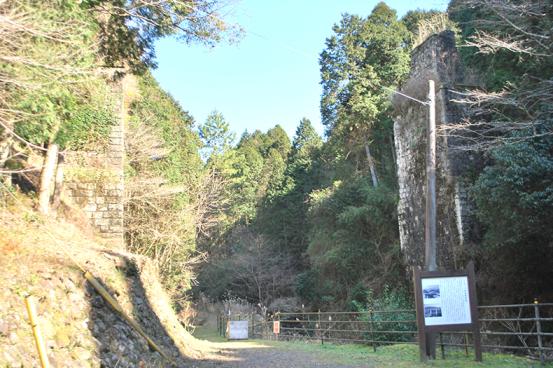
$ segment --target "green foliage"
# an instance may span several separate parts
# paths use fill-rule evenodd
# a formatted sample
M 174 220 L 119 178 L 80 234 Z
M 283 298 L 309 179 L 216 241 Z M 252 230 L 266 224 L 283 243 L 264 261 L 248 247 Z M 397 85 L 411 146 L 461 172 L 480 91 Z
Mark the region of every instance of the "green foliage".
M 482 263 L 486 265 L 481 271 L 489 278 L 497 293 L 512 300 L 528 301 L 535 297 L 545 298 L 552 296 L 547 281 L 553 274 L 553 265 L 550 261 L 553 250 L 553 168 L 553 140 L 550 136 L 531 142 L 523 142 L 502 147 L 492 151 L 492 164 L 486 167 L 473 186 L 471 193 L 477 205 L 478 217 L 485 226 L 484 248 L 481 255 Z
M 546 2 L 530 1 L 526 3 L 518 3 L 513 6 L 490 2 L 475 3 L 469 0 L 452 0 L 447 9 L 451 19 L 460 24 L 462 41 L 471 41 L 479 34 L 485 33 L 496 37 L 502 41 L 515 40 L 523 51 L 511 50 L 507 48 L 497 47 L 484 50 L 480 52 L 474 47 L 465 47 L 460 50 L 466 65 L 469 65 L 479 71 L 488 89 L 498 91 L 509 85 L 531 84 L 553 77 L 553 55 L 550 42 L 540 42 L 552 34 L 553 6 Z M 524 5 L 529 6 L 523 11 L 516 7 L 522 5 L 521 9 L 525 9 Z M 497 11 L 500 7 L 504 7 L 501 11 Z M 511 9 L 505 13 L 503 9 Z
M 290 147 L 290 141 L 285 131 L 278 125 L 265 134 L 259 131 L 243 135 L 236 148 L 237 160 L 235 164 L 235 174 L 233 178 L 234 196 L 236 205 L 231 209 L 236 217 L 248 223 L 252 221 L 256 215 L 257 209 L 267 194 L 273 190 L 273 186 L 281 182 L 285 167 L 285 163 Z
M 310 225 L 308 253 L 312 269 L 317 271 L 303 276 L 312 284 L 316 279 L 317 288 L 324 289 L 335 300 L 345 301 L 354 299 L 351 294 L 360 282 L 367 287 L 378 288 L 386 284 L 402 285 L 402 268 L 397 231 L 396 194 L 382 186 L 374 189 L 366 177 L 348 183 L 336 182 L 333 187 L 313 192 L 310 197 L 309 221 Z M 323 299 L 312 302 L 320 303 Z
M 295 294 L 313 306 L 343 306 L 350 296 L 348 291 L 356 284 L 368 287 L 401 281 L 402 268 L 400 259 L 396 209 L 395 172 L 393 157 L 392 121 L 389 117 L 389 94 L 382 86 L 394 88 L 408 72 L 410 33 L 398 19 L 394 11 L 381 2 L 366 19 L 346 14 L 340 24 L 334 27 L 334 35 L 327 40 L 326 48 L 321 54 L 321 74 L 323 89 L 321 108 L 329 140 L 324 143 L 307 119 L 302 118 L 291 146 L 283 130 L 277 127 L 264 134 L 260 132 L 245 133 L 237 146 L 233 182 L 232 217 L 239 218 L 264 237 L 269 247 L 279 254 L 290 256 L 295 277 Z M 370 145 L 382 184 L 374 189 L 369 178 L 365 145 Z M 230 257 L 238 257 L 239 252 Z
M 405 46 L 411 36 L 404 25 L 396 19 L 396 12 L 380 2 L 366 20 L 357 16 L 345 14 L 339 25 L 335 25 L 333 29 L 335 34 L 326 40 L 326 48 L 321 54 L 320 60 L 323 91 L 321 106 L 322 119 L 328 134 L 341 125 L 347 125 L 349 131 L 368 129 L 374 124 L 379 114 L 385 110 L 389 104 L 386 91 L 381 86 L 393 87 L 402 80 L 408 71 L 409 63 L 409 53 Z
M 353 311 L 373 311 L 374 313 L 360 315 L 360 320 L 373 322 L 372 327 L 375 335 L 366 335 L 367 340 L 373 338 L 378 341 L 391 341 L 404 342 L 411 341 L 417 330 L 416 322 L 403 322 L 406 321 L 414 321 L 416 318 L 414 310 L 414 305 L 411 294 L 406 289 L 402 288 L 385 286 L 377 298 L 374 296 L 372 290 L 365 290 L 366 299 L 361 302 L 354 300 L 351 303 Z M 386 331 L 400 331 L 405 333 L 386 333 Z
M 333 35 L 328 38 L 320 59 L 323 93 L 321 101 L 321 112 L 328 140 L 320 150 L 314 172 L 318 183 L 310 188 L 308 199 L 307 223 L 308 237 L 305 244 L 309 270 L 300 275 L 297 284 L 298 294 L 316 305 L 343 305 L 348 301 L 359 299 L 360 289 L 381 288 L 385 283 L 401 285 L 402 270 L 397 227 L 395 165 L 393 156 L 392 121 L 389 116 L 390 112 L 389 92 L 386 88 L 395 89 L 408 72 L 411 34 L 402 21 L 398 21 L 395 12 L 383 3 L 379 3 L 367 18 L 345 14 L 339 24 L 333 27 Z M 375 188 L 369 175 L 369 167 L 378 174 L 379 185 Z M 372 164 L 367 155 L 367 149 L 371 151 Z
M 95 109 L 90 106 L 83 106 L 72 116 L 66 124 L 62 125 L 56 137 L 56 141 L 61 147 L 65 147 L 73 149 L 79 149 L 92 142 L 106 142 L 112 127 L 116 122 L 113 112 L 104 108 Z
M 54 142 L 59 144 L 61 148 L 79 149 L 91 144 L 97 144 L 96 148 L 99 148 L 99 143 L 105 143 L 110 132 L 111 126 L 115 124 L 115 117 L 112 109 L 104 107 L 96 106 L 92 103 L 79 100 L 76 96 L 66 89 L 62 87 L 46 91 L 39 90 L 25 96 L 19 102 L 16 109 L 29 114 L 27 119 L 15 125 L 15 132 L 29 142 L 40 145 L 46 142 Z
M 344 15 L 339 25 L 333 26 L 334 35 L 328 38 L 320 59 L 323 94 L 321 100 L 321 115 L 329 139 L 323 150 L 323 161 L 330 164 L 326 171 L 335 174 L 330 176 L 328 182 L 345 179 L 357 175 L 368 175 L 371 168 L 377 177 L 386 181 L 383 185 L 396 186 L 394 157 L 391 153 L 394 148 L 389 94 L 405 77 L 409 69 L 409 43 L 412 35 L 401 21 L 397 21 L 396 12 L 380 2 L 366 19 L 353 15 Z M 371 160 L 367 155 L 368 148 L 371 153 Z
M 221 113 L 217 111 L 214 111 L 208 115 L 205 123 L 199 126 L 198 130 L 201 139 L 204 144 L 204 159 L 206 160 L 214 155 L 220 155 L 229 149 L 235 137 L 234 133 L 230 132 L 229 128 L 229 124 Z
M 199 137 L 192 129 L 194 123 L 193 119 L 172 96 L 162 90 L 149 72 L 139 79 L 140 98 L 131 103 L 131 123 L 139 121 L 144 122 L 158 133 L 168 153 L 163 160 L 154 161 L 151 166 L 157 174 L 162 176 L 172 183 L 184 184 L 188 187 L 196 187 L 202 168 L 202 164 L 198 152 L 201 143 Z
M 551 211 L 553 183 L 550 179 L 552 172 L 553 142 L 550 137 L 553 120 L 551 107 L 552 96 L 550 90 L 553 74 L 553 50 L 550 42 L 542 41 L 551 38 L 553 7 L 550 3 L 537 1 L 519 2 L 475 2 L 468 0 L 453 0 L 448 7 L 449 14 L 461 27 L 463 40 L 475 46 L 461 48 L 464 62 L 479 74 L 484 87 L 477 99 L 488 102 L 479 105 L 471 118 L 477 125 L 477 134 L 485 133 L 480 127 L 498 127 L 488 139 L 494 148 L 486 153 L 488 160 L 482 172 L 472 173 L 467 179 L 472 185 L 471 193 L 476 205 L 476 213 L 483 228 L 474 230 L 482 238 L 481 246 L 470 252 L 479 265 L 479 283 L 485 291 L 484 297 L 493 301 L 530 302 L 534 297 L 551 298 L 552 291 L 545 281 L 551 277 L 552 232 Z M 486 95 L 486 91 L 501 92 Z
M 211 46 L 221 40 L 226 33 L 233 33 L 232 28 L 219 18 L 217 12 L 221 5 L 219 1 L 209 1 L 203 0 L 191 2 L 169 1 L 155 2 L 144 0 L 111 0 L 107 1 L 87 0 L 80 3 L 82 7 L 96 13 L 99 20 L 100 29 L 99 36 L 99 50 L 107 65 L 119 67 L 126 65 L 136 72 L 143 73 L 152 67 L 156 67 L 154 44 L 157 39 L 168 36 L 175 36 L 186 43 L 196 42 Z
M 94 37 L 98 28 L 89 13 L 72 2 L 62 1 L 43 2 L 19 1 L 10 5 L 24 16 L 10 20 L 18 26 L 13 29 L 24 31 L 14 31 L 5 37 L 12 39 L 9 44 L 0 42 L 0 53 L 6 54 L 0 65 L 0 77 L 3 89 L 0 93 L 1 104 L 6 104 L 8 113 L 2 117 L 14 125 L 16 133 L 25 139 L 37 145 L 53 142 L 59 143 L 62 148 L 80 148 L 87 144 L 95 144 L 103 142 L 109 133 L 109 127 L 114 120 L 109 88 L 104 80 L 91 72 L 98 66 L 95 56 Z M 4 11 L 7 5 L 1 4 L 0 11 Z
M 19 110 L 30 113 L 30 118 L 23 123 L 17 124 L 15 128 L 16 133 L 32 143 L 39 144 L 52 141 L 55 137 L 54 135 L 59 129 L 62 120 L 69 110 L 74 110 L 75 98 L 65 90 L 56 96 L 55 94 L 45 94 L 43 90 L 37 93 L 30 95 L 19 103 L 17 107 Z
M 255 233 L 252 228 L 237 225 L 229 237 L 229 241 L 232 245 L 228 248 L 226 254 L 217 254 L 200 274 L 199 279 L 200 284 L 199 289 L 206 295 L 214 299 L 224 300 L 232 296 L 247 300 L 252 303 L 260 303 L 266 307 L 276 297 L 291 296 L 291 289 L 294 278 L 289 257 L 271 246 L 262 235 Z
M 199 220 L 195 210 L 201 182 L 204 172 L 202 161 L 199 156 L 200 140 L 193 128 L 193 120 L 172 97 L 162 90 L 151 74 L 147 73 L 138 79 L 139 92 L 130 107 L 129 131 L 127 141 L 130 165 L 132 169 L 126 172 L 133 175 L 127 177 L 126 188 L 131 197 L 126 206 L 127 216 L 125 216 L 126 238 L 129 249 L 135 252 L 149 256 L 156 260 L 159 265 L 163 282 L 173 296 L 181 298 L 191 286 L 193 275 L 190 263 L 196 254 L 196 226 Z
M 304 118 L 300 122 L 295 135 L 290 152 L 280 179 L 269 187 L 264 203 L 259 212 L 256 224 L 260 231 L 266 235 L 276 249 L 290 253 L 300 267 L 303 262 L 303 254 L 307 247 L 307 203 L 309 193 L 319 185 L 317 159 L 322 142 L 309 120 Z

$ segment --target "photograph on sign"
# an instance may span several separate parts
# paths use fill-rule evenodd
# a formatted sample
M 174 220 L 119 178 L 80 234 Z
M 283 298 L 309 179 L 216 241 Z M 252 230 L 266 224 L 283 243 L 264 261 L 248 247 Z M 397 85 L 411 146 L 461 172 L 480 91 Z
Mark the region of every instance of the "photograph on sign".
M 424 321 L 426 326 L 431 326 L 461 324 L 468 324 L 472 323 L 468 284 L 468 280 L 467 276 L 459 276 L 457 277 L 443 277 L 421 278 L 422 288 L 422 296 L 424 312 Z

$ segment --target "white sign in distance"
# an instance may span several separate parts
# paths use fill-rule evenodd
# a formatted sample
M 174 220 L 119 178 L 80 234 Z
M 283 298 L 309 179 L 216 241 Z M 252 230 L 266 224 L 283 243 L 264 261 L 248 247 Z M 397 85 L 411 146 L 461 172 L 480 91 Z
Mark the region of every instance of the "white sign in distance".
M 459 276 L 455 277 L 447 277 L 421 278 L 422 288 L 422 296 L 424 312 L 424 321 L 426 326 L 465 324 L 472 323 L 469 293 L 468 276 Z
M 248 322 L 249 321 L 246 320 L 242 321 L 229 321 L 228 332 L 228 338 L 231 339 L 235 340 L 244 339 L 248 339 L 248 334 L 249 330 L 248 326 Z

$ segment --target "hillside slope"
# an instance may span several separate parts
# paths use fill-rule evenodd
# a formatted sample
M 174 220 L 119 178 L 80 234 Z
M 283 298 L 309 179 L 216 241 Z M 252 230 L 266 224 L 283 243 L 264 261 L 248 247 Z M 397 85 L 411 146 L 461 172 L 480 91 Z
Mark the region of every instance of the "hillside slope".
M 10 203 L 0 207 L 0 282 L 3 286 L 0 294 L 0 367 L 38 366 L 38 357 L 24 305 L 24 295 L 28 293 L 36 297 L 39 319 L 51 364 L 56 367 L 143 367 L 184 366 L 186 361 L 201 358 L 197 342 L 182 326 L 171 308 L 170 303 L 159 282 L 156 269 L 148 259 L 125 252 L 108 249 L 86 226 L 60 219 L 54 220 L 43 217 L 30 209 L 30 200 L 23 198 L 14 199 L 12 195 Z M 117 300 L 127 314 L 140 324 L 144 330 L 174 362 L 170 363 L 155 351 L 150 350 L 146 341 L 106 303 L 85 279 L 82 271 L 77 264 L 91 273 L 103 284 Z M 72 211 L 68 218 L 79 218 L 78 212 Z

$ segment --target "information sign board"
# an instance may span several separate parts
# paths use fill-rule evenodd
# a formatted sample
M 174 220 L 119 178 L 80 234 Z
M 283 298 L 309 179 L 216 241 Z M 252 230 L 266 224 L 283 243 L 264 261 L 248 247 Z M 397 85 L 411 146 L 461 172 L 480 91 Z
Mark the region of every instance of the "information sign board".
M 424 312 L 424 320 L 425 326 L 468 324 L 472 324 L 468 282 L 468 276 L 454 276 L 450 277 L 430 277 L 421 279 L 422 287 L 422 296 Z
M 414 274 L 416 310 L 417 314 L 417 322 L 421 355 L 421 360 L 425 360 L 429 353 L 428 338 L 432 338 L 429 334 L 443 331 L 466 330 L 472 331 L 476 357 L 477 362 L 481 360 L 481 348 L 476 293 L 474 279 L 474 266 L 471 261 L 466 270 L 445 272 L 425 272 L 415 269 Z
M 228 321 L 228 339 L 236 340 L 241 339 L 248 339 L 248 332 L 249 330 L 248 325 L 248 321 L 246 320 L 240 320 L 238 321 Z

